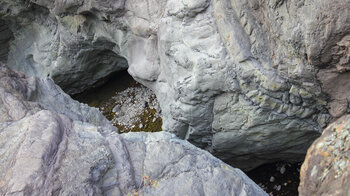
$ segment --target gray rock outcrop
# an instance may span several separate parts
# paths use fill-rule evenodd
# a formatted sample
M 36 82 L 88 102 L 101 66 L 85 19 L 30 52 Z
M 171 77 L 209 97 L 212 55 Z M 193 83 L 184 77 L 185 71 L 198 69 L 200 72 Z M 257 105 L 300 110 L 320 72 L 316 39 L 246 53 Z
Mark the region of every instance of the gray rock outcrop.
M 12 32 L 14 39 L 11 38 L 7 62 L 14 69 L 41 77 L 51 76 L 66 92 L 75 93 L 94 85 L 114 71 L 125 68 L 127 60 L 129 73 L 137 80 L 144 84 L 155 92 L 162 108 L 163 129 L 176 134 L 198 146 L 206 149 L 227 162 L 245 169 L 250 169 L 260 164 L 277 160 L 296 161 L 303 158 L 308 147 L 330 120 L 347 113 L 350 88 L 348 84 L 350 19 L 350 0 L 338 0 L 334 1 L 312 0 L 291 1 L 277 0 L 260 1 L 254 0 L 167 0 L 163 1 L 143 0 L 96 1 L 92 0 L 66 1 L 18 0 L 0 0 L 0 16 Z
M 179 139 L 169 133 L 164 132 L 154 133 L 133 133 L 122 135 L 117 134 L 117 130 L 108 122 L 96 108 L 92 108 L 73 100 L 49 79 L 39 79 L 11 71 L 0 62 L 0 195 L 217 195 L 267 195 L 240 170 L 230 167 L 207 152 L 197 148 L 188 142 Z

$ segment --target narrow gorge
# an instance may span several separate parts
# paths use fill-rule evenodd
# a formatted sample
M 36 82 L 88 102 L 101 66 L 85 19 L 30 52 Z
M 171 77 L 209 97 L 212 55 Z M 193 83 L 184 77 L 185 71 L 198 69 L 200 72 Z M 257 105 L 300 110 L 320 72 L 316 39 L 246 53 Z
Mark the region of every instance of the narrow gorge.
M 350 105 L 350 0 L 319 0 L 118 0 L 0 0 L 0 195 L 267 195 L 350 195 L 350 168 L 349 121 Z M 265 187 L 257 181 L 272 164 L 271 173 L 263 178 L 275 183 L 274 187 Z M 283 181 L 275 182 L 286 170 L 294 176 L 285 175 Z M 287 184 L 294 184 L 289 192 L 279 191 Z M 255 184 L 242 170 L 254 179 Z

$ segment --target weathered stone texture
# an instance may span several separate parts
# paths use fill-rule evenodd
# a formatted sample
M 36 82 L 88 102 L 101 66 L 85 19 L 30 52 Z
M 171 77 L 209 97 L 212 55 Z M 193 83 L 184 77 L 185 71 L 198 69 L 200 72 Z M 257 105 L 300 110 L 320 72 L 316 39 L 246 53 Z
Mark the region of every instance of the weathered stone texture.
M 277 160 L 296 161 L 303 158 L 308 147 L 332 118 L 336 118 L 348 112 L 350 88 L 348 84 L 350 17 L 348 0 L 325 1 L 319 0 L 286 1 L 230 0 L 167 0 L 163 1 L 147 0 L 90 1 L 86 0 L 74 1 L 40 1 L 0 0 L 0 16 L 9 26 L 15 39 L 11 42 L 8 63 L 13 69 L 21 70 L 28 74 L 44 77 L 49 76 L 67 92 L 76 93 L 88 87 L 97 85 L 112 72 L 129 67 L 128 71 L 134 78 L 153 90 L 156 94 L 162 109 L 163 129 L 176 134 L 213 153 L 233 165 L 248 169 L 263 163 Z
M 299 186 L 299 196 L 324 196 L 328 195 L 337 196 L 346 196 L 350 195 L 350 116 L 346 115 L 334 122 L 324 130 L 322 136 L 315 141 L 309 149 L 304 162 L 301 168 L 300 177 L 301 182 Z
M 122 135 L 117 134 L 117 129 L 110 124 L 96 108 L 92 108 L 73 100 L 49 79 L 39 79 L 14 72 L 0 63 L 0 195 L 12 196 L 19 195 L 160 195 L 212 195 L 218 193 L 222 195 L 268 195 L 239 169 L 235 169 L 209 154 L 186 141 L 181 140 L 169 133 L 163 132 L 153 134 L 147 133 L 133 133 Z

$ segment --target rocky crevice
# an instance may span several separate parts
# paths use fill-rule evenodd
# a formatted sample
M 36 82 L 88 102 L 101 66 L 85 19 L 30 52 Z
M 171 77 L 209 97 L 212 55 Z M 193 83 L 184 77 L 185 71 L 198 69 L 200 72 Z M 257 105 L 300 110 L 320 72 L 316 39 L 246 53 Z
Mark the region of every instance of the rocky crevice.
M 6 62 L 8 58 L 9 49 L 10 45 L 10 42 L 13 38 L 13 34 L 9 28 L 6 24 L 5 21 L 1 20 L 0 21 L 0 62 Z

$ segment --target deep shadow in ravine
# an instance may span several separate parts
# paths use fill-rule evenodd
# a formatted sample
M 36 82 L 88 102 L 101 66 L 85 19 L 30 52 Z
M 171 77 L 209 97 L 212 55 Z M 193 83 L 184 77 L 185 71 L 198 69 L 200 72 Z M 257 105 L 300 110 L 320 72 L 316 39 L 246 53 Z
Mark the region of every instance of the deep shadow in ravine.
M 106 83 L 101 86 L 85 91 L 79 94 L 73 95 L 72 98 L 79 101 L 83 103 L 85 103 L 92 107 L 96 107 L 98 108 L 102 103 L 111 98 L 115 95 L 116 92 L 120 92 L 127 89 L 127 88 L 132 87 L 140 86 L 141 84 L 137 82 L 130 76 L 126 70 L 122 71 L 120 71 L 110 77 L 110 78 Z

